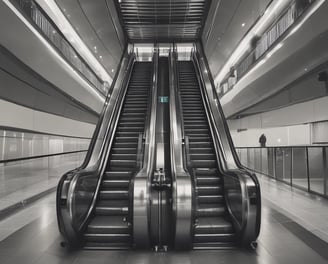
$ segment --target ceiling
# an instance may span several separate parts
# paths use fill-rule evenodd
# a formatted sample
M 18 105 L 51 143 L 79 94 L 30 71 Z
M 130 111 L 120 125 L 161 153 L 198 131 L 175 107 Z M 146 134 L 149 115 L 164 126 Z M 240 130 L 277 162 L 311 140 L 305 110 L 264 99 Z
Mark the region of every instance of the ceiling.
M 98 60 L 104 67 L 113 79 L 115 75 L 115 71 L 120 61 L 126 42 L 115 7 L 113 0 L 99 0 L 95 1 L 85 0 L 55 0 L 57 4 L 81 38 Z
M 151 42 L 162 41 L 166 42 L 173 41 L 194 41 L 200 38 L 203 27 L 211 1 L 207 0 L 115 0 L 117 8 L 121 18 L 121 22 L 128 38 L 132 42 Z
M 263 13 L 272 0 L 219 0 L 215 1 L 212 1 L 202 35 L 202 39 L 206 56 L 207 56 L 212 74 L 216 76 L 244 36 L 256 21 Z

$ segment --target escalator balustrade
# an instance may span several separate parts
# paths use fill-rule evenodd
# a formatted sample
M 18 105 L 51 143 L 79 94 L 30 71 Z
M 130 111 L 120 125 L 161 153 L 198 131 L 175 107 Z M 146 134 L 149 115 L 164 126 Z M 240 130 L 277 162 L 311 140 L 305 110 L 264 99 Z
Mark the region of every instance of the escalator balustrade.
M 179 91 L 182 110 L 184 133 L 187 144 L 186 153 L 188 162 L 187 166 L 190 174 L 193 179 L 194 189 L 194 210 L 193 229 L 192 233 L 194 249 L 206 249 L 227 248 L 234 247 L 235 243 L 235 234 L 232 223 L 228 214 L 224 199 L 223 186 L 222 178 L 218 170 L 218 165 L 213 141 L 202 99 L 200 88 L 194 66 L 192 61 L 178 61 L 178 77 Z
M 152 80 L 152 63 L 148 62 L 136 62 L 134 66 L 124 103 L 118 122 L 117 128 L 104 175 L 101 184 L 95 207 L 94 214 L 84 234 L 85 244 L 85 249 L 128 249 L 132 247 L 133 240 L 132 235 L 132 220 L 131 181 L 140 168 L 137 161 L 138 141 L 140 145 L 140 136 L 144 133 L 151 86 Z

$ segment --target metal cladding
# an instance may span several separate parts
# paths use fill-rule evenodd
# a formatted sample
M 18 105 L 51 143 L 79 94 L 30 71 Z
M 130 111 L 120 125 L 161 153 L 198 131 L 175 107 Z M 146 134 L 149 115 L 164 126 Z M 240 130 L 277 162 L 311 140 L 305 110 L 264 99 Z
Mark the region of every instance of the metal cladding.
M 205 19 L 208 7 L 211 1 L 199 0 L 189 0 L 168 1 L 160 0 L 156 1 L 134 0 L 123 0 L 117 2 L 118 10 L 121 14 L 123 26 L 130 41 L 167 41 L 172 40 L 187 41 L 199 39 Z

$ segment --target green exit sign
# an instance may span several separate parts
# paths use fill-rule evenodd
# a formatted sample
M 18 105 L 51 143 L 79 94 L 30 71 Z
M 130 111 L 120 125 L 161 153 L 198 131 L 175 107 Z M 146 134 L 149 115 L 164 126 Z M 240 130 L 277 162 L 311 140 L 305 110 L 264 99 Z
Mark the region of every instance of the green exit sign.
M 169 99 L 168 96 L 159 96 L 159 102 L 162 103 L 168 103 Z

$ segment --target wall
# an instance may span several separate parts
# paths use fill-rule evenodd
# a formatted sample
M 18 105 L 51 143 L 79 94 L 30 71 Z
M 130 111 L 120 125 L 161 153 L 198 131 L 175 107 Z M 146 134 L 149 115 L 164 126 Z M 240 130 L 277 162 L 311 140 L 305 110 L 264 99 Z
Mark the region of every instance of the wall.
M 42 134 L 25 132 L 13 131 L 2 129 L 4 130 L 0 130 L 0 161 L 6 161 L 14 159 L 26 158 L 31 157 L 47 155 L 69 152 L 82 151 L 87 150 L 90 142 L 90 138 L 75 138 L 69 137 L 48 135 Z
M 14 104 L 0 99 L 0 126 L 6 127 L 10 127 L 29 130 L 50 134 L 54 134 L 58 135 L 74 137 L 80 137 L 91 138 L 95 125 L 82 122 L 51 114 L 50 114 Z
M 310 124 L 306 124 L 304 125 L 299 125 L 282 127 L 266 128 L 252 129 L 244 131 L 239 132 L 235 131 L 231 131 L 231 135 L 234 143 L 236 147 L 251 147 L 260 146 L 259 141 L 259 137 L 264 133 L 267 139 L 266 146 L 288 146 L 303 145 L 307 145 L 311 144 Z
M 305 145 L 312 144 L 313 140 L 312 141 L 311 123 L 328 120 L 328 113 L 327 109 L 328 101 L 328 96 L 321 98 L 271 111 L 246 117 L 239 119 L 229 120 L 228 122 L 231 133 L 234 140 L 235 146 L 259 146 L 258 139 L 263 132 L 267 137 L 267 144 L 271 146 L 294 145 Z

